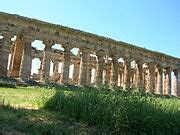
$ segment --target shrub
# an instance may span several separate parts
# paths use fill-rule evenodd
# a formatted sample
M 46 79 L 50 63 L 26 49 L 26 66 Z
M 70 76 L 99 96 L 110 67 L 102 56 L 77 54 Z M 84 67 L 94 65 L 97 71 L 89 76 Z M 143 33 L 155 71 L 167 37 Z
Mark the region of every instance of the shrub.
M 158 98 L 156 99 L 152 96 L 150 96 L 144 93 L 137 93 L 130 91 L 119 92 L 115 91 L 114 92 L 98 91 L 93 88 L 91 90 L 87 90 L 85 87 L 84 90 L 80 89 L 75 91 L 67 90 L 69 91 L 63 90 L 57 90 L 56 94 L 46 103 L 45 108 L 47 109 L 61 112 L 75 118 L 78 121 L 82 121 L 86 122 L 91 126 L 97 126 L 102 132 L 114 134 L 124 133 L 127 134 L 177 134 L 179 127 L 177 117 L 180 115 L 175 115 L 179 110 L 175 107 L 176 108 L 168 107 L 166 109 L 163 103 L 163 99 Z M 177 107 L 179 103 L 178 101 Z

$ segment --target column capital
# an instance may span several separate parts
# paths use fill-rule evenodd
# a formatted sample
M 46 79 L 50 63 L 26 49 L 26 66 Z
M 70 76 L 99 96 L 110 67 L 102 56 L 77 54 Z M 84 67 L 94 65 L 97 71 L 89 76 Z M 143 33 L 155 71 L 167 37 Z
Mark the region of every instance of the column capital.
M 123 57 L 123 59 L 124 61 L 131 62 L 131 57 Z
M 55 44 L 54 41 L 46 40 L 45 41 L 44 39 L 43 44 L 45 44 L 45 46 L 51 47 Z
M 175 69 L 173 70 L 174 74 L 178 74 L 179 71 L 180 73 L 180 69 Z
M 90 54 L 90 48 L 84 47 L 80 48 L 79 48 L 81 52 L 85 52 L 83 53 L 89 52 Z
M 112 59 L 115 58 L 113 59 L 118 59 L 119 57 L 119 55 L 115 54 L 111 54 L 109 55 Z
M 35 39 L 35 38 L 27 36 L 23 36 L 23 39 L 25 43 L 32 43 Z
M 163 68 L 161 65 L 157 65 L 156 68 L 160 69 L 164 69 Z
M 144 65 L 142 64 L 146 63 L 141 60 L 135 60 L 136 62 L 136 64 L 140 65 Z
M 168 73 L 172 71 L 172 68 L 168 67 L 166 67 L 165 69 L 164 67 L 165 73 Z
M 61 44 L 62 46 L 65 50 L 71 50 L 73 48 L 71 44 L 67 42 L 68 43 L 63 43 Z
M 69 55 L 72 48 L 71 46 L 66 46 L 62 48 L 64 48 L 64 53 L 69 53 Z
M 60 62 L 58 60 L 54 59 L 52 59 L 52 61 L 54 64 L 58 64 Z
M 104 50 L 99 50 L 96 52 L 97 56 L 101 56 L 105 55 L 105 54 Z
M 156 64 L 155 62 L 150 62 L 146 64 L 148 65 L 147 66 L 150 68 L 155 68 Z

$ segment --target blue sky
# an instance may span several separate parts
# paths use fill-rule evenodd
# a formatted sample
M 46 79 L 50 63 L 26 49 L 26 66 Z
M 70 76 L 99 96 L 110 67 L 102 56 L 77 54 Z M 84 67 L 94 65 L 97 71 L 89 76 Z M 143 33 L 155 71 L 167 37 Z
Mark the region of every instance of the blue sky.
M 53 23 L 67 26 L 85 31 L 112 38 L 116 40 L 122 41 L 134 44 L 138 46 L 143 47 L 156 51 L 162 52 L 176 57 L 180 57 L 180 0 L 75 0 L 20 0 L 2 0 L 0 6 L 0 11 L 3 12 L 11 13 L 33 18 Z

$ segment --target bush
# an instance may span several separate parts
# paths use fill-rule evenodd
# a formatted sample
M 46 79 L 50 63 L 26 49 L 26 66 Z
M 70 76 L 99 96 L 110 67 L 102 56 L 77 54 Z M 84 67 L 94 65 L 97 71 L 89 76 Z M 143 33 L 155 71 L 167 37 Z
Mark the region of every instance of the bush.
M 144 93 L 137 93 L 130 91 L 119 92 L 115 91 L 114 92 L 98 91 L 93 88 L 89 91 L 88 88 L 83 88 L 84 90 L 80 89 L 75 91 L 69 90 L 68 91 L 62 90 L 57 90 L 56 94 L 46 103 L 45 108 L 47 109 L 61 112 L 75 118 L 78 121 L 82 121 L 86 122 L 91 126 L 97 126 L 102 133 L 115 134 L 143 134 L 176 134 L 180 133 L 179 128 L 180 130 L 180 120 L 178 120 L 179 115 L 178 110 L 175 106 L 168 106 L 163 104 L 167 103 L 162 100 L 164 99 L 157 98 L 157 99 Z M 177 103 L 176 104 L 178 108 L 179 101 L 176 98 Z

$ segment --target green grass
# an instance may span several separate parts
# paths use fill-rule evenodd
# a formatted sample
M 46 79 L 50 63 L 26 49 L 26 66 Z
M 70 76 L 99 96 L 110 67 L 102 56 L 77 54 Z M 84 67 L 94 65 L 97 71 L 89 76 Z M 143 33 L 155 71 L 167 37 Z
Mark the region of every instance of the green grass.
M 49 98 L 54 94 L 55 94 L 55 90 L 51 90 L 44 88 L 22 87 L 20 87 L 15 89 L 13 88 L 0 88 L 0 131 L 14 133 L 22 134 L 25 133 L 35 135 L 73 135 L 86 134 L 90 134 L 94 132 L 94 129 L 89 127 L 86 123 L 78 122 L 73 118 L 67 116 L 62 113 L 43 109 L 43 106 L 48 99 Z
M 5 105 L 7 105 L 18 108 L 34 109 L 38 109 L 42 107 L 43 107 L 44 102 L 43 104 L 44 99 L 48 97 L 49 99 L 49 95 L 52 95 L 51 91 L 52 92 L 54 91 L 46 89 L 45 88 L 31 87 L 19 87 L 17 88 L 0 88 L 0 96 L 1 102 L 3 101 Z
M 33 134 L 99 134 L 114 134 L 143 135 L 149 135 L 154 134 L 161 135 L 176 135 L 180 134 L 180 100 L 176 98 L 156 97 L 153 95 L 148 95 L 144 93 L 137 93 L 130 91 L 107 91 L 107 89 L 102 89 L 78 87 L 53 87 L 40 88 L 36 87 L 26 87 L 28 88 L 20 87 L 15 89 L 11 88 L 0 88 L 0 102 L 2 105 L 0 112 L 0 130 L 25 132 Z

